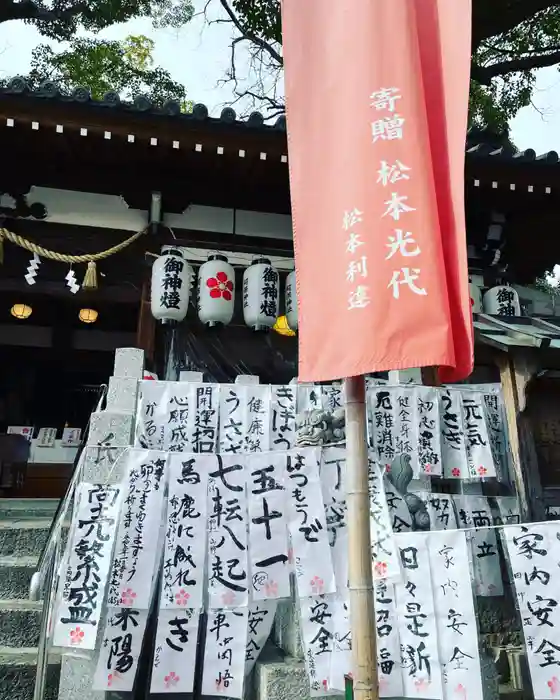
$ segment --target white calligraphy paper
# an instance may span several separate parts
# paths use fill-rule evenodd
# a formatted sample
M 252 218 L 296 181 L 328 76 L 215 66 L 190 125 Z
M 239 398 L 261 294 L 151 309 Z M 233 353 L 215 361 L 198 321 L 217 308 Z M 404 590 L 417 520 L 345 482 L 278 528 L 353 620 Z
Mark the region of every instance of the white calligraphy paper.
M 377 459 L 382 470 L 390 469 L 391 463 L 395 456 L 395 398 L 393 390 L 389 388 L 378 388 L 371 392 L 373 424 L 373 441 L 374 449 Z
M 304 412 L 313 410 L 322 409 L 322 395 L 321 386 L 312 384 L 302 383 L 304 384 L 297 384 L 297 391 L 296 402 L 297 414 L 300 415 Z
M 250 603 L 248 611 L 248 629 L 245 660 L 245 677 L 251 672 L 265 644 L 269 637 L 273 624 L 278 602 L 274 600 L 267 600 Z
M 370 456 L 368 476 L 369 482 L 370 530 L 373 574 L 375 580 L 387 578 L 396 578 L 400 576 L 400 566 L 387 503 L 381 474 L 376 462 Z
M 234 608 L 248 604 L 248 540 L 245 456 L 225 455 L 213 456 L 214 465 L 210 468 L 208 482 L 208 516 L 209 602 L 210 608 Z
M 61 441 L 61 446 L 66 447 L 79 447 L 81 440 L 81 429 L 77 428 L 64 428 Z
M 208 612 L 208 616 L 202 688 L 202 695 L 242 699 L 245 673 L 245 663 L 248 628 L 248 607 L 230 609 L 212 610 Z
M 472 495 L 462 496 L 455 495 L 454 497 L 460 528 L 477 528 L 476 532 L 468 533 L 471 546 L 476 596 L 490 597 L 503 595 L 503 586 L 501 574 L 500 561 L 495 530 L 488 529 L 493 523 L 492 512 L 487 498 L 483 496 L 476 496 Z
M 131 608 L 109 607 L 107 613 L 107 618 L 93 682 L 93 691 L 132 691 L 134 686 L 142 644 L 148 616 L 148 609 L 140 610 Z
M 197 455 L 185 453 L 170 453 L 168 462 L 169 486 L 167 505 L 162 581 L 161 608 L 190 608 L 201 609 L 203 605 L 204 581 L 204 570 L 206 554 L 207 512 L 207 490 L 208 474 L 215 465 L 215 457 L 210 455 Z
M 456 530 L 449 532 L 439 532 L 430 534 L 428 541 L 435 608 L 439 650 L 443 673 L 445 700 L 483 700 L 483 691 L 476 617 L 472 591 L 469 561 L 469 550 L 464 532 Z
M 393 532 L 398 533 L 407 532 L 412 530 L 412 517 L 408 507 L 404 499 L 390 480 L 390 470 L 384 475 L 383 482 L 386 500 L 389 512 L 390 521 Z
M 443 531 L 457 529 L 458 525 L 453 503 L 453 498 L 450 494 L 438 493 L 428 493 L 426 499 L 428 510 L 430 517 L 430 529 L 434 531 Z
M 219 452 L 222 454 L 239 454 L 244 452 L 244 439 L 246 404 L 246 385 L 240 385 L 233 384 L 229 385 L 221 385 L 220 398 L 219 421 Z
M 540 523 L 524 526 L 515 526 L 504 528 L 503 533 L 509 556 L 526 645 L 527 659 L 531 677 L 534 700 L 543 700 L 556 697 L 560 694 L 560 608 L 558 604 L 558 591 L 560 587 L 560 570 L 558 566 L 560 559 L 560 529 L 557 523 Z
M 482 392 L 468 391 L 462 391 L 463 419 L 470 477 L 475 478 L 483 478 L 496 477 L 496 473 L 486 419 L 484 395 Z
M 322 491 L 326 512 L 326 519 L 337 590 L 341 591 L 346 590 L 348 583 L 348 536 L 346 516 L 347 516 L 345 479 L 346 469 L 346 448 L 333 446 L 323 448 L 320 474 L 321 478 Z
M 418 449 L 418 412 L 416 396 L 414 389 L 399 386 L 393 389 L 394 418 L 395 422 L 394 429 L 394 442 L 395 456 L 402 456 L 408 460 L 414 476 L 418 476 L 419 472 Z
M 134 448 L 128 451 L 124 457 L 126 475 L 123 493 L 123 508 L 117 532 L 108 593 L 108 606 L 133 607 L 144 610 L 149 608 L 152 590 L 152 583 L 156 562 L 160 554 L 160 534 L 164 505 L 165 469 L 168 457 L 164 453 Z
M 265 454 L 246 455 L 249 516 L 249 551 L 252 591 L 252 601 L 272 599 L 285 598 L 290 596 L 290 578 L 287 507 L 288 503 L 285 486 L 286 454 L 270 452 Z
M 55 445 L 57 429 L 55 428 L 40 428 L 38 432 L 37 439 L 37 445 L 41 447 L 54 447 Z
M 270 385 L 246 385 L 246 404 L 245 427 L 244 433 L 245 437 L 245 451 L 249 453 L 265 452 L 271 449 L 270 439 L 271 437 L 271 389 Z
M 463 422 L 463 412 L 461 392 L 453 389 L 447 389 L 440 392 L 441 447 L 442 451 L 443 472 L 444 478 L 455 479 L 464 479 L 469 477 L 469 472 Z
M 520 516 L 519 503 L 517 497 L 496 497 L 495 499 L 499 514 L 498 518 L 494 518 L 494 524 L 501 524 L 505 525 L 520 524 Z
M 300 611 L 301 631 L 305 657 L 305 662 L 310 684 L 310 697 L 319 697 L 331 694 L 329 681 L 331 674 L 331 665 L 333 648 L 334 622 L 333 616 L 334 596 L 326 595 L 300 598 Z
M 192 693 L 194 684 L 200 613 L 194 609 L 174 610 L 170 609 L 160 610 L 158 616 L 158 622 L 152 671 L 150 693 Z
M 344 397 L 343 384 L 326 384 L 321 386 L 322 400 L 321 398 L 322 408 L 331 413 L 344 408 Z
M 271 390 L 271 440 L 270 449 L 275 450 L 287 450 L 293 447 L 295 442 L 296 392 L 296 388 L 291 385 L 272 385 Z
M 439 404 L 439 396 L 437 390 L 431 387 L 415 387 L 414 391 L 417 405 L 418 429 L 418 460 L 420 473 L 435 476 L 442 476 L 441 442 L 441 424 Z
M 437 631 L 429 556 L 426 533 L 407 533 L 396 536 L 403 576 L 402 580 L 395 583 L 395 588 L 398 630 L 402 653 L 404 697 L 439 699 L 443 697 L 442 672 L 439 656 Z
M 63 575 L 59 602 L 54 624 L 53 646 L 93 650 L 96 642 L 104 596 L 109 574 L 116 531 L 122 499 L 120 486 L 104 486 L 82 483 L 77 487 L 75 508 Z
M 486 413 L 488 432 L 493 459 L 496 469 L 498 479 L 504 481 L 507 479 L 508 469 L 507 433 L 506 429 L 505 412 L 501 390 L 485 393 L 484 398 Z
M 345 676 L 352 672 L 352 647 L 349 614 L 349 603 L 342 599 L 338 598 L 333 600 L 331 606 L 333 618 L 333 637 L 331 663 L 329 681 L 329 689 L 334 692 L 343 693 L 345 690 Z
M 168 401 L 166 415 L 164 422 L 164 434 L 163 449 L 172 452 L 181 452 L 192 451 L 192 444 L 194 420 L 194 385 L 190 382 L 168 382 Z
M 327 529 L 325 510 L 319 473 L 320 448 L 304 448 L 300 450 L 293 450 L 287 453 L 286 484 L 289 505 L 288 512 L 288 530 L 291 538 L 298 591 L 300 598 L 335 592 L 336 586 Z
M 377 653 L 379 691 L 381 697 L 400 697 L 404 695 L 403 673 L 401 659 L 401 649 L 398 629 L 396 605 L 396 597 L 394 584 L 388 581 L 376 581 L 375 586 L 375 603 L 376 625 Z
M 188 446 L 190 451 L 200 454 L 211 454 L 217 452 L 218 442 L 220 393 L 220 384 L 206 384 L 192 383 L 190 389 L 193 395 L 192 409 L 189 415 Z
M 165 424 L 169 399 L 170 382 L 145 380 L 139 382 L 138 405 L 136 415 L 135 438 L 135 446 L 150 449 L 164 449 L 164 440 Z

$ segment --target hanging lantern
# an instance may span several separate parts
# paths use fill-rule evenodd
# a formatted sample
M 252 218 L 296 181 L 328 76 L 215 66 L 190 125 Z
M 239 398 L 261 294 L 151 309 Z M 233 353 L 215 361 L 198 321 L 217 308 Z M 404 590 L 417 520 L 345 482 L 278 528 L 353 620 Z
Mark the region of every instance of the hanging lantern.
M 285 299 L 286 315 L 289 327 L 295 331 L 298 327 L 298 303 L 296 289 L 296 281 L 295 270 L 288 274 L 285 285 Z
M 490 289 L 483 295 L 483 302 L 484 312 L 487 314 L 501 316 L 521 316 L 521 310 L 519 296 L 516 290 L 510 286 L 500 285 Z
M 190 266 L 183 256 L 182 251 L 175 249 L 168 249 L 154 261 L 152 269 L 151 294 L 151 308 L 154 318 L 165 323 L 182 321 L 186 316 L 189 302 L 192 271 Z
M 472 313 L 482 313 L 482 294 L 481 290 L 479 286 L 471 282 L 469 283 L 470 297 L 470 301 L 471 305 Z
M 208 256 L 208 260 L 200 268 L 198 278 L 198 314 L 201 322 L 210 326 L 221 324 L 226 325 L 231 322 L 234 313 L 235 291 L 235 272 L 225 255 L 213 253 Z
M 270 260 L 263 258 L 256 258 L 245 271 L 243 278 L 243 312 L 246 325 L 256 330 L 264 330 L 272 328 L 276 322 L 278 315 L 279 287 L 279 275 L 276 269 L 271 266 Z

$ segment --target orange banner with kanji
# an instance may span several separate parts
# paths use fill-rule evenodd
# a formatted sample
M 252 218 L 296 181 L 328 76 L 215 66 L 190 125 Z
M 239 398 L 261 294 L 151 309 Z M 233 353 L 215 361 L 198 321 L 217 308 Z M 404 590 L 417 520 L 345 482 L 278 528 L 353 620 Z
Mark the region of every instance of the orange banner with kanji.
M 322 381 L 393 369 L 438 366 L 447 382 L 469 376 L 473 365 L 473 338 L 468 279 L 464 205 L 464 154 L 469 91 L 471 0 L 356 0 L 282 0 L 282 12 L 289 161 L 299 313 L 299 381 Z

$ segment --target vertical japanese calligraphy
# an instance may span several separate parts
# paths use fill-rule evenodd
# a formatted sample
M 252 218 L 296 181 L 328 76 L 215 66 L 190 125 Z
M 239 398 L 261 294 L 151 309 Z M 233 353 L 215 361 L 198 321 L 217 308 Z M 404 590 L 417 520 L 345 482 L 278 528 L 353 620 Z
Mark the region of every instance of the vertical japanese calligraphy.
M 442 672 L 439 656 L 430 563 L 427 541 L 428 534 L 422 533 L 407 533 L 396 536 L 402 572 L 402 580 L 396 582 L 395 587 L 398 631 L 400 640 L 404 690 L 405 697 L 433 698 L 442 698 Z
M 482 496 L 458 496 L 453 496 L 455 502 L 460 528 L 477 528 L 470 539 L 474 575 L 475 591 L 477 595 L 485 597 L 499 596 L 503 595 L 503 587 L 499 555 L 495 530 L 485 528 L 491 527 L 493 523 L 492 512 L 487 498 Z
M 363 211 L 354 206 L 344 211 L 342 216 L 341 227 L 343 234 L 343 249 L 347 255 L 346 281 L 348 285 L 348 310 L 366 308 L 371 302 L 369 287 L 367 283 L 368 275 L 367 255 L 361 249 L 364 243 Z
M 267 601 L 261 601 L 250 603 L 248 611 L 248 628 L 245 659 L 245 677 L 251 672 L 258 657 L 271 632 L 278 603 L 272 599 Z
M 418 409 L 415 392 L 413 388 L 395 387 L 393 391 L 395 425 L 394 426 L 394 447 L 396 456 L 404 456 L 409 463 L 415 476 L 418 476 L 419 471 L 418 450 Z
M 200 616 L 198 610 L 192 609 L 177 608 L 160 610 L 158 614 L 158 623 L 155 644 L 150 693 L 192 693 L 196 666 L 196 657 Z
M 213 696 L 224 696 L 228 698 L 242 699 L 245 673 L 245 664 L 248 628 L 248 607 L 230 609 L 210 610 L 208 616 L 202 688 L 202 695 Z
M 389 388 L 385 388 L 374 389 L 371 394 L 371 408 L 373 416 L 373 443 L 379 463 L 383 471 L 387 470 L 395 456 L 396 452 L 395 443 L 395 408 L 393 392 Z
M 486 420 L 485 404 L 483 392 L 463 391 L 462 395 L 464 428 L 470 476 L 474 478 L 483 478 L 496 477 L 496 473 Z
M 247 412 L 245 418 L 245 451 L 251 453 L 268 451 L 270 447 L 271 405 L 271 390 L 270 385 L 247 385 L 246 390 Z
M 193 418 L 192 415 L 194 408 L 193 385 L 187 382 L 169 382 L 170 389 L 169 394 L 169 401 L 167 407 L 167 419 L 164 428 L 164 444 L 163 449 L 172 452 L 178 452 L 189 451 L 191 441 L 189 433 L 189 427 L 192 423 Z
M 218 433 L 219 401 L 220 386 L 215 384 L 191 384 L 191 390 L 194 394 L 193 409 L 190 417 L 193 423 L 189 426 L 190 450 L 195 453 L 202 454 L 216 453 L 217 449 Z
M 286 455 L 272 452 L 260 455 L 247 455 L 246 468 L 249 514 L 249 551 L 252 598 L 255 601 L 270 599 L 285 598 L 290 596 L 290 575 L 288 537 L 286 512 L 287 504 L 285 485 Z
M 208 529 L 209 605 L 210 609 L 225 608 L 233 608 L 248 605 L 248 590 L 247 511 L 245 459 L 232 455 L 217 455 L 212 458 L 213 462 L 208 475 Z
M 325 410 L 332 413 L 337 410 L 344 409 L 344 399 L 343 384 L 332 384 L 321 385 L 322 397 L 322 405 Z
M 486 411 L 488 433 L 493 459 L 496 469 L 498 478 L 504 481 L 508 473 L 508 461 L 506 427 L 503 399 L 500 391 L 492 391 L 484 394 L 484 400 Z
M 315 448 L 306 448 L 290 451 L 287 456 L 285 485 L 289 496 L 288 518 L 288 528 L 291 538 L 298 591 L 300 597 L 331 593 L 335 593 L 336 587 L 329 543 L 327 526 L 319 472 L 320 450 Z
M 440 532 L 430 534 L 428 540 L 436 619 L 440 659 L 442 663 L 444 700 L 457 700 L 467 698 L 471 700 L 483 700 L 483 694 L 477 625 L 471 585 L 468 548 L 465 533 L 456 530 L 452 532 Z
M 430 387 L 416 387 L 414 390 L 417 404 L 418 434 L 418 460 L 420 473 L 435 476 L 442 476 L 441 442 L 440 438 L 441 433 L 438 391 Z
M 403 675 L 401 657 L 402 656 L 398 630 L 395 595 L 395 588 L 392 582 L 381 580 L 375 583 L 375 601 L 378 677 L 380 697 L 400 697 L 404 695 Z
M 452 530 L 457 529 L 458 525 L 453 504 L 453 498 L 450 494 L 436 493 L 431 493 L 426 495 L 426 500 L 430 518 L 431 530 L 440 531 Z
M 556 697 L 560 691 L 560 607 L 558 603 L 558 592 L 560 588 L 560 570 L 558 566 L 560 559 L 560 533 L 557 522 L 508 527 L 502 530 L 509 556 L 526 644 L 526 651 L 535 700 Z
M 271 425 L 270 450 L 288 450 L 294 446 L 295 436 L 296 394 L 296 387 L 291 385 L 273 385 L 271 388 Z
M 320 474 L 323 498 L 326 511 L 326 521 L 334 571 L 337 591 L 341 592 L 347 590 L 348 580 L 348 537 L 346 516 L 347 516 L 345 481 L 346 468 L 346 448 L 332 446 L 323 448 Z
M 304 650 L 306 667 L 310 683 L 310 697 L 317 697 L 331 694 L 329 681 L 331 673 L 334 631 L 334 621 L 333 617 L 334 605 L 334 596 L 326 595 L 319 595 L 300 599 L 300 612 L 301 628 Z
M 152 582 L 157 558 L 160 553 L 160 533 L 163 510 L 164 487 L 165 481 L 164 474 L 167 461 L 167 454 L 134 448 L 129 450 L 124 458 L 126 460 L 123 511 L 117 532 L 108 593 L 108 606 L 115 607 L 149 609 L 152 590 Z
M 170 382 L 151 381 L 147 380 L 139 382 L 138 404 L 136 416 L 135 439 L 135 446 L 150 449 L 164 449 L 164 435 L 167 411 L 169 400 Z
M 68 554 L 62 581 L 61 597 L 54 621 L 53 643 L 58 647 L 69 647 L 90 650 L 94 649 L 97 637 L 103 600 L 109 574 L 115 534 L 122 500 L 120 486 L 103 486 L 83 483 L 78 486 L 70 539 L 67 549 Z
M 93 691 L 132 691 L 134 686 L 142 644 L 148 616 L 148 610 L 139 610 L 130 608 L 114 607 L 109 607 L 107 611 L 107 622 L 104 630 L 103 637 L 93 681 Z
M 219 452 L 222 454 L 241 454 L 245 448 L 244 444 L 245 434 L 246 394 L 246 386 L 242 385 L 230 384 L 232 385 L 222 385 L 220 395 L 219 426 Z
M 440 395 L 441 401 L 440 411 L 443 471 L 444 478 L 457 479 L 463 479 L 469 476 L 463 421 L 463 411 L 461 393 L 456 390 L 442 390 Z
M 375 580 L 387 578 L 395 578 L 400 576 L 400 568 L 395 540 L 392 529 L 390 516 L 384 489 L 382 476 L 375 460 L 370 456 L 368 469 L 370 516 L 370 532 L 373 575 Z
M 203 605 L 204 568 L 206 553 L 207 511 L 207 486 L 208 474 L 215 465 L 215 456 L 183 453 L 171 453 L 168 462 L 169 481 L 162 579 L 161 608 L 188 608 L 201 609 Z
M 297 414 L 299 415 L 306 411 L 316 410 L 323 408 L 322 402 L 323 400 L 321 386 L 319 385 L 304 383 L 299 383 L 297 386 L 297 393 L 296 402 Z

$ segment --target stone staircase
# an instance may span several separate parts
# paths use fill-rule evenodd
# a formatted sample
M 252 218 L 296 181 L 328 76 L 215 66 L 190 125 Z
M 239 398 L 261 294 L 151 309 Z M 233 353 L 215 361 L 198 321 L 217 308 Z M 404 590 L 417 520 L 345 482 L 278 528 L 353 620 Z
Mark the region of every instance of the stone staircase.
M 54 500 L 14 499 L 0 499 L 0 700 L 32 700 L 35 679 L 37 648 L 40 627 L 42 603 L 29 601 L 29 584 L 46 541 L 58 502 Z M 58 680 L 60 672 L 60 660 L 50 657 L 49 662 L 45 694 L 45 700 L 56 700 L 58 692 Z

